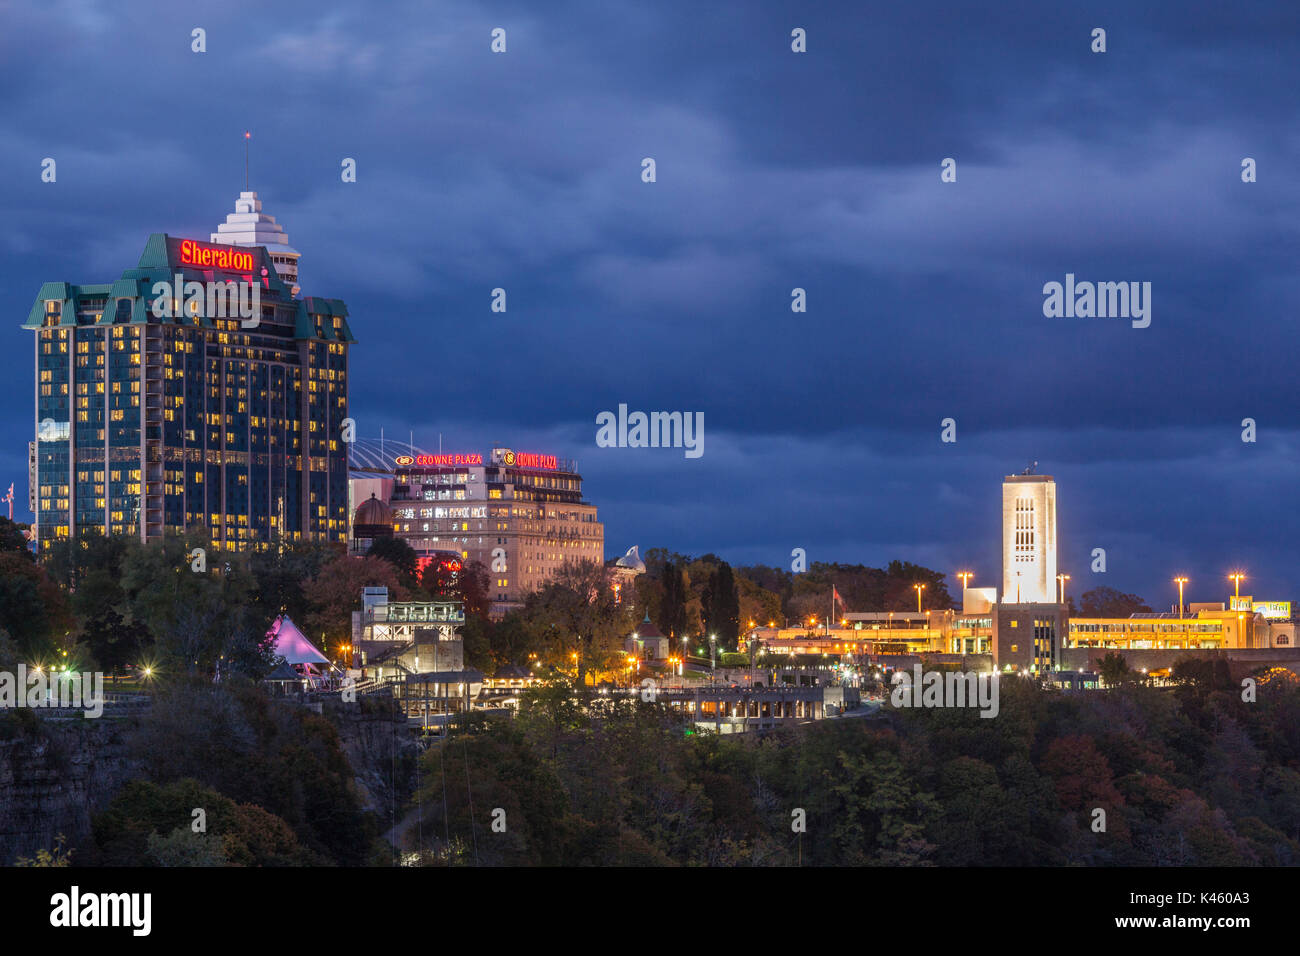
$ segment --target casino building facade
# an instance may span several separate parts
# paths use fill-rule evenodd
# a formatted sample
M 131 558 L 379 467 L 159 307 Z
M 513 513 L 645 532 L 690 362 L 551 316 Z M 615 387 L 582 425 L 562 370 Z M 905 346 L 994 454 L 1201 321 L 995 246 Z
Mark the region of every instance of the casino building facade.
M 284 540 L 345 541 L 348 525 L 347 455 L 341 428 L 348 415 L 348 348 L 354 341 L 342 300 L 295 296 L 298 257 L 286 242 L 243 247 L 237 241 L 212 243 L 157 234 L 150 236 L 138 263 L 114 282 L 100 284 L 44 283 L 24 325 L 35 335 L 35 440 L 30 455 L 32 507 L 39 546 L 93 529 L 105 534 L 130 534 L 148 542 L 197 525 L 206 527 L 215 546 L 239 550 Z M 257 320 L 225 316 L 178 292 L 172 309 L 159 309 L 158 284 L 220 286 L 230 282 L 257 290 Z M 284 232 L 262 213 L 255 193 L 242 193 L 236 214 L 249 238 L 280 239 Z
M 490 614 L 496 619 L 521 606 L 526 595 L 541 585 L 568 560 L 604 561 L 603 526 L 598 520 L 596 507 L 582 498 L 582 479 L 575 462 L 552 455 L 519 452 L 495 447 L 487 458 L 479 453 L 432 454 L 392 442 L 377 454 L 376 441 L 357 442 L 351 484 L 354 520 L 349 550 L 363 554 L 387 522 L 395 535 L 406 541 L 423 559 L 434 559 L 448 552 L 457 552 L 466 563 L 480 561 L 489 573 Z

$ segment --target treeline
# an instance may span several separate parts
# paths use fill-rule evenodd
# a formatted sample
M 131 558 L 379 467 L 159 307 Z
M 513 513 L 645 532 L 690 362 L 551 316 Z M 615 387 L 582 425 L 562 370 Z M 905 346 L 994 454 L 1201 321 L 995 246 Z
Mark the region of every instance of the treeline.
M 565 687 L 543 687 L 528 697 L 518 720 L 480 723 L 423 756 L 422 845 L 406 846 L 428 865 L 822 865 L 1187 866 L 1292 865 L 1300 862 L 1300 691 L 1289 677 L 1262 675 L 1257 703 L 1245 703 L 1224 669 L 1208 664 L 1186 668 L 1176 691 L 1133 685 L 1102 693 L 1062 694 L 1019 680 L 1002 681 L 1000 715 L 986 720 L 972 710 L 895 710 L 878 719 L 830 720 L 765 736 L 688 736 L 677 719 L 651 704 L 624 702 L 593 718 L 578 711 Z M 493 831 L 490 807 L 504 810 L 505 832 Z
M 379 547 L 366 556 L 348 556 L 340 544 L 294 543 L 259 551 L 223 551 L 215 547 L 201 529 L 142 545 L 137 538 L 92 533 L 54 543 L 38 561 L 27 548 L 19 527 L 0 517 L 0 666 L 17 662 L 67 664 L 77 669 L 99 669 L 112 675 L 147 664 L 159 675 L 220 672 L 258 679 L 274 664 L 266 634 L 276 615 L 286 612 L 332 660 L 351 638 L 351 617 L 366 586 L 387 586 L 393 600 L 421 600 L 450 595 L 464 601 L 470 613 L 485 617 L 487 576 L 481 565 L 472 565 L 453 575 L 440 565 L 431 565 L 420 574 L 413 551 L 399 541 L 400 549 Z
M 363 808 L 357 780 L 370 779 L 376 787 L 394 783 L 394 791 L 375 794 L 384 803 L 405 800 L 404 781 L 413 769 L 413 757 L 392 751 L 399 741 L 390 731 L 366 741 L 374 766 L 350 763 L 341 738 L 337 713 L 319 715 L 305 709 L 278 705 L 250 683 L 238 679 L 217 684 L 200 679 L 171 681 L 155 697 L 153 708 L 128 733 L 128 753 L 141 770 L 92 821 L 92 835 L 71 850 L 73 866 L 215 866 L 360 865 L 389 859 L 379 839 L 379 817 Z M 350 706 L 354 715 L 381 705 L 363 700 Z
M 833 588 L 841 599 L 834 604 L 836 620 L 847 612 L 916 610 L 916 584 L 924 584 L 924 608 L 946 608 L 954 606 L 942 572 L 895 560 L 884 568 L 816 562 L 800 573 L 761 565 L 734 568 L 713 553 L 694 558 L 654 547 L 644 557 L 647 573 L 637 579 L 637 600 L 664 634 L 671 636 L 717 634 L 722 647 L 734 651 L 739 633 L 753 625 L 805 626 L 812 617 L 821 625 L 831 613 Z
M 925 608 L 954 607 L 943 572 L 896 560 L 883 568 L 815 562 L 801 573 L 761 565 L 734 567 L 713 553 L 694 557 L 656 548 L 645 554 L 646 569 L 620 603 L 613 597 L 610 565 L 574 564 L 525 600 L 523 608 L 496 622 L 489 620 L 488 572 L 479 562 L 453 571 L 438 561 L 421 568 L 417 554 L 400 538 L 379 539 L 365 556 L 348 556 L 340 545 L 292 543 L 259 551 L 221 552 L 198 530 L 145 545 L 132 537 L 91 534 L 55 543 L 39 561 L 28 551 L 20 526 L 0 518 L 0 665 L 17 661 L 66 663 L 116 674 L 129 665 L 151 664 L 159 673 L 226 671 L 257 679 L 272 666 L 265 634 L 276 614 L 285 612 L 333 659 L 351 639 L 351 617 L 366 586 L 386 586 L 393 601 L 454 597 L 465 602 L 465 662 L 490 674 L 510 665 L 615 676 L 623 641 L 646 614 L 670 639 L 716 637 L 719 652 L 736 651 L 740 634 L 752 625 L 807 627 L 824 623 L 832 610 L 832 592 L 840 595 L 833 612 L 916 610 L 916 586 L 920 584 Z M 1100 587 L 1082 595 L 1082 614 L 1122 616 L 1147 607 L 1137 596 Z

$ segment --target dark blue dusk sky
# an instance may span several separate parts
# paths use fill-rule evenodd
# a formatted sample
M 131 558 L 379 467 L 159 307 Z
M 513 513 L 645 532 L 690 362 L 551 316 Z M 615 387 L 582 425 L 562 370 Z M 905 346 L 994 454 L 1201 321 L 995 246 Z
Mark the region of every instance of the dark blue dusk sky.
M 734 3 L 121 3 L 0 1 L 0 189 L 4 355 L 0 485 L 13 481 L 26 519 L 26 443 L 33 435 L 32 334 L 19 328 L 43 281 L 107 282 L 135 264 L 151 231 L 204 239 L 231 210 L 243 179 L 243 130 L 252 129 L 251 184 L 300 252 L 303 293 L 346 299 L 353 330 L 351 404 L 362 435 L 407 437 L 428 448 L 487 451 L 494 443 L 577 458 L 612 556 L 633 544 L 787 566 L 794 546 L 816 559 L 879 565 L 898 557 L 999 585 L 1000 478 L 1035 460 L 1057 479 L 1062 564 L 1074 593 L 1105 583 L 1168 607 L 1179 571 L 1191 577 L 1188 600 L 1223 600 L 1235 565 L 1251 574 L 1244 590 L 1269 600 L 1298 597 L 1296 322 L 1300 200 L 1300 6 L 1290 3 L 987 3 Z M 693 461 L 674 449 L 597 449 L 595 416 L 618 407 L 705 413 L 705 455 Z M 1044 317 L 1042 286 L 1070 272 L 1082 280 L 1152 282 L 1152 322 Z M 1092 548 L 1108 550 L 1108 574 L 1087 571 Z M 790 312 L 792 288 L 807 289 L 808 313 Z M 490 312 L 490 291 L 507 289 L 508 313 Z M 957 443 L 939 442 L 943 418 L 957 419 Z M 1107 29 L 1107 53 L 1090 52 L 1092 28 Z M 57 183 L 40 182 L 42 158 L 57 159 Z M 957 183 L 939 182 L 944 157 L 957 159 Z M 1258 183 L 1241 182 L 1242 158 L 1258 161 Z M 357 183 L 340 182 L 342 158 L 356 158 Z M 492 28 L 507 30 L 507 53 L 490 52 Z M 790 52 L 793 28 L 807 30 L 808 53 Z M 207 30 L 207 53 L 191 53 L 192 28 Z M 1258 422 L 1258 442 L 1240 441 L 1244 417 Z M 657 183 L 640 181 L 645 156 L 657 160 Z

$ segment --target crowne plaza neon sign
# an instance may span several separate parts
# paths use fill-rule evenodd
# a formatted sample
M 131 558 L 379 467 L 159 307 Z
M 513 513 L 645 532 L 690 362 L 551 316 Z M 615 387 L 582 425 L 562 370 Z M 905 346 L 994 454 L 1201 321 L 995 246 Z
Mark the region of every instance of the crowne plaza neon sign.
M 482 454 L 472 453 L 448 453 L 442 454 L 400 455 L 393 458 L 397 466 L 475 466 L 484 464 Z M 558 456 L 532 453 L 518 453 L 507 450 L 501 460 L 505 466 L 536 469 L 559 470 Z
M 255 259 L 251 253 L 238 251 L 231 247 L 218 247 L 204 246 L 192 240 L 182 240 L 180 247 L 180 260 L 182 264 L 210 268 L 217 268 L 251 273 Z
M 531 453 L 515 452 L 513 464 L 519 467 L 557 470 L 558 466 L 557 456 Z
M 470 466 L 479 465 L 483 463 L 481 454 L 424 454 L 415 456 L 403 455 L 395 458 L 395 464 L 406 466 L 412 465 L 419 466 Z

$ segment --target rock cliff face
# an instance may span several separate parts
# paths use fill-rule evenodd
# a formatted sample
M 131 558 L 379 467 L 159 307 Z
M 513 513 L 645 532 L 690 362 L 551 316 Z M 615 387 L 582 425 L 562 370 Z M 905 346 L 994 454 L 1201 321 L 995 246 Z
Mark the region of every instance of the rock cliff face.
M 30 712 L 11 712 L 0 714 L 0 865 L 10 866 L 17 857 L 31 857 L 40 849 L 52 850 L 60 833 L 66 838 L 66 845 L 75 848 L 89 842 L 91 816 L 104 808 L 125 782 L 143 775 L 143 768 L 131 748 L 131 739 L 144 717 L 50 720 Z M 341 748 L 352 769 L 362 806 L 388 821 L 410 795 L 412 774 L 418 747 L 403 719 L 354 706 L 344 707 L 328 703 L 323 712 L 338 728 Z
M 414 764 L 419 748 L 404 719 L 381 713 L 362 713 L 359 708 L 335 705 L 325 712 L 338 728 L 342 749 L 353 770 L 356 786 L 364 809 L 377 812 L 384 816 L 390 814 L 395 800 L 399 807 L 410 795 Z
M 91 815 L 104 807 L 121 785 L 139 773 L 127 750 L 127 740 L 136 725 L 136 719 L 49 720 L 11 713 L 0 716 L 0 864 L 11 865 L 18 856 L 32 857 L 40 849 L 53 849 L 60 833 L 66 837 L 66 845 L 74 847 L 89 839 Z

